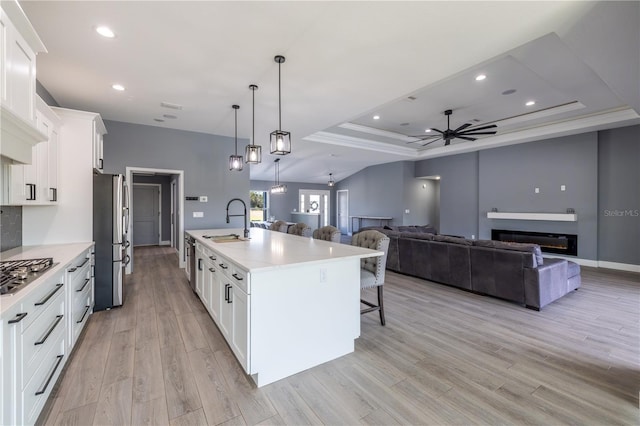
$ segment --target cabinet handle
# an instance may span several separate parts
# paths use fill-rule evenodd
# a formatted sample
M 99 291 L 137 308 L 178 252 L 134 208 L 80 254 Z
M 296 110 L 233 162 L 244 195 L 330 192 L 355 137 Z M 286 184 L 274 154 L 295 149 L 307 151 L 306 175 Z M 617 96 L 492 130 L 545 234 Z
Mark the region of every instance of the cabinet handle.
M 34 343 L 34 345 L 40 345 L 46 342 L 46 341 L 50 335 L 61 321 L 63 317 L 63 315 L 58 315 L 55 320 L 54 322 L 47 332 L 41 340 Z
M 232 303 L 232 296 L 231 289 L 233 288 L 232 285 L 228 284 L 228 292 L 227 303 Z
M 50 201 L 55 202 L 57 202 L 57 188 L 50 188 L 51 193 L 51 197 Z
M 94 278 L 95 276 L 95 265 L 92 264 L 91 267 L 91 277 Z
M 202 260 L 200 257 L 198 260 L 198 270 L 202 271 Z
M 89 283 L 90 279 L 91 278 L 87 278 L 84 283 L 81 287 L 80 289 L 76 290 L 76 292 L 82 292 L 88 283 Z
M 210 260 L 215 261 L 217 258 L 214 256 L 209 256 Z
M 80 320 L 76 321 L 78 324 L 83 322 L 85 317 L 86 316 L 88 312 L 91 307 L 92 306 L 87 305 L 85 308 L 85 310 Z
M 80 268 L 84 266 L 89 260 L 89 258 L 85 258 L 84 262 L 82 262 L 79 266 L 78 264 L 77 268 Z
M 73 267 L 69 269 L 68 272 L 71 273 L 75 272 L 77 269 L 77 267 Z
M 237 280 L 242 281 L 243 279 L 243 278 L 239 276 L 235 273 L 233 273 L 232 276 Z
M 219 265 L 221 268 L 226 270 L 227 269 L 229 268 L 223 263 L 220 263 Z
M 35 200 L 35 184 L 26 184 L 27 187 L 29 187 L 29 195 L 27 199 L 25 200 L 31 201 Z
M 213 268 L 209 268 L 209 271 L 213 273 L 214 271 L 215 273 L 215 269 Z
M 229 284 L 225 284 L 225 301 L 229 302 L 228 301 L 228 294 Z
M 43 299 L 35 304 L 35 306 L 40 306 L 46 304 L 51 297 L 63 287 L 63 283 L 58 283 L 60 284 L 56 284 L 56 288 L 51 292 Z
M 23 313 L 16 314 L 16 317 L 13 319 L 8 321 L 8 324 L 12 324 L 20 322 L 20 321 L 26 317 L 28 313 L 25 312 Z
M 99 160 L 99 169 L 102 170 L 103 168 L 103 160 L 101 157 Z
M 56 357 L 57 361 L 53 370 L 49 376 L 44 384 L 44 385 L 40 390 L 36 391 L 35 396 L 39 395 L 44 394 L 50 382 L 58 368 L 64 356 L 65 355 L 59 355 Z

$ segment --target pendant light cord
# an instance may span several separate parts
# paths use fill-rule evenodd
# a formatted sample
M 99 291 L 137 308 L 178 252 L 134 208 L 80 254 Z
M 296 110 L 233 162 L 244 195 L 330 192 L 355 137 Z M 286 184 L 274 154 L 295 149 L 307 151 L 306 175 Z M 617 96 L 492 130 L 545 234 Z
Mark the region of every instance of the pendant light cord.
M 235 113 L 235 138 L 234 136 L 235 142 L 235 154 L 237 157 L 237 108 L 234 109 Z
M 279 127 L 278 129 L 280 132 L 282 127 L 281 122 L 281 62 L 278 62 L 279 72 Z
M 255 89 L 252 89 L 252 146 L 255 146 Z

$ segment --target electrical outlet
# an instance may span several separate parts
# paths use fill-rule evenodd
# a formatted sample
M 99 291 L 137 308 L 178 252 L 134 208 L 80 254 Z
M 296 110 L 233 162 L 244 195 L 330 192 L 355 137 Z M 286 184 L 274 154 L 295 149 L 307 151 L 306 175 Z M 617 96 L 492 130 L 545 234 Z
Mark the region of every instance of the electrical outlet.
M 565 185 L 561 185 L 560 188 L 561 191 L 566 191 L 566 187 Z
M 208 197 L 206 196 L 200 196 L 199 199 L 200 202 L 208 202 Z
M 534 191 L 536 194 L 539 193 L 540 193 L 540 188 L 538 187 L 536 187 Z
M 193 217 L 196 218 L 203 218 L 204 216 L 203 212 L 193 212 Z
M 325 268 L 320 268 L 320 283 L 325 283 L 327 279 L 327 269 Z

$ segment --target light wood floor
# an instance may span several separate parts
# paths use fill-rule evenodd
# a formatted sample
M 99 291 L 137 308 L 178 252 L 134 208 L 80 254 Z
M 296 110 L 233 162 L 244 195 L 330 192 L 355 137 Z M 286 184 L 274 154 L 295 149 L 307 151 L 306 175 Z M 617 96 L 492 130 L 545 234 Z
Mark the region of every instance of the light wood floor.
M 507 302 L 388 272 L 385 293 L 387 326 L 380 326 L 376 312 L 363 316 L 361 334 L 354 353 L 258 389 L 242 371 L 213 322 L 191 290 L 170 249 L 157 247 L 135 249 L 135 273 L 128 278 L 124 308 L 94 313 L 39 422 L 46 424 L 108 425 L 327 424 L 494 424 L 579 424 L 584 425 L 639 424 L 639 335 L 640 275 L 583 268 L 583 288 L 536 312 Z

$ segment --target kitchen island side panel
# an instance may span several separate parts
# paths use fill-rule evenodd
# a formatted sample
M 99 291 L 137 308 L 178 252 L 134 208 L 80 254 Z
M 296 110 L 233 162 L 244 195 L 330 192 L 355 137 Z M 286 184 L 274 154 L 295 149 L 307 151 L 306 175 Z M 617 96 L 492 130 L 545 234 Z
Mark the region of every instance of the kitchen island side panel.
M 318 264 L 290 266 L 252 273 L 250 328 L 250 373 L 259 387 L 347 354 L 354 351 L 354 341 L 360 334 L 360 258 L 339 259 Z

